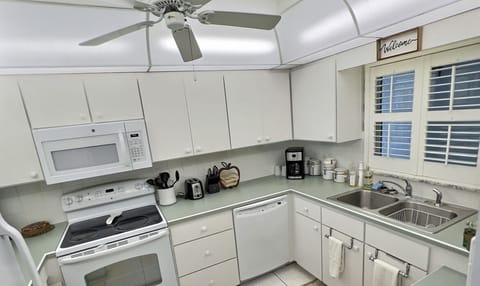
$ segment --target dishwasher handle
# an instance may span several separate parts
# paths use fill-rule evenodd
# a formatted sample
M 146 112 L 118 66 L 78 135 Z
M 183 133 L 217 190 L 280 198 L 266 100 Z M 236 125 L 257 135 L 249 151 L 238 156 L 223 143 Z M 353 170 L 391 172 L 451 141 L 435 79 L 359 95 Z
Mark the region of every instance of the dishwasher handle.
M 266 200 L 256 203 L 241 207 L 237 208 L 233 210 L 235 216 L 243 212 L 248 211 L 252 211 L 252 210 L 266 206 L 270 204 L 276 203 L 284 201 L 286 205 L 286 202 L 287 196 L 285 195 L 283 196 L 274 198 Z

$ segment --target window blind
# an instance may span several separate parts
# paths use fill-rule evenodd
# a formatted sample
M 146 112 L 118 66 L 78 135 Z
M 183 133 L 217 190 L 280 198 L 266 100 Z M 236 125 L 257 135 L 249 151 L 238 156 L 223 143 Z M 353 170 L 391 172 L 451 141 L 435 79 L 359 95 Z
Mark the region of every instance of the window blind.
M 427 133 L 425 145 L 425 161 L 439 163 L 447 165 L 458 165 L 476 167 L 478 162 L 480 139 L 480 121 L 459 121 L 453 122 L 433 121 L 427 123 Z
M 447 65 L 432 67 L 430 74 L 429 103 L 429 111 L 451 110 L 480 109 L 480 60 L 473 60 Z
M 411 151 L 412 123 L 407 121 L 402 122 L 375 122 L 374 147 L 374 155 L 389 158 L 410 159 Z
M 406 72 L 398 73 L 376 77 L 375 91 L 375 113 L 388 113 L 407 112 L 411 112 L 413 108 L 414 80 L 415 74 L 414 70 Z

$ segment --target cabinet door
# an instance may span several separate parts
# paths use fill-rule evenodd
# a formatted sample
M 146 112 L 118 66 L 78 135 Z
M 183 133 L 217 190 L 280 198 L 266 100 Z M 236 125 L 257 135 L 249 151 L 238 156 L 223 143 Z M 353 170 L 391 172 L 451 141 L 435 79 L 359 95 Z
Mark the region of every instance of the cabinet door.
M 241 72 L 230 72 L 225 75 L 225 86 L 228 110 L 230 128 L 231 142 L 232 148 L 239 148 L 261 144 L 263 140 L 263 117 L 262 113 L 263 95 L 258 89 L 256 75 L 256 73 L 249 71 L 243 71 Z
M 116 75 L 97 75 L 85 76 L 84 81 L 85 89 L 88 100 L 91 113 L 94 122 L 104 122 L 137 119 L 143 118 L 143 114 L 138 89 L 136 77 L 127 74 L 123 75 L 114 74 Z
M 144 109 L 146 123 L 152 155 L 154 161 L 159 161 L 191 155 L 193 153 L 192 146 L 192 141 L 185 97 L 184 83 L 181 74 L 175 73 L 163 73 L 159 74 L 151 74 L 143 76 L 139 80 L 140 91 Z
M 0 142 L 0 187 L 25 183 L 42 179 L 42 174 L 31 132 L 25 112 L 19 90 L 15 80 L 10 79 L 0 79 L 0 132 L 2 135 Z
M 303 268 L 319 279 L 322 279 L 322 250 L 321 245 L 322 241 L 321 234 L 321 224 L 300 214 L 295 214 L 294 223 L 294 257 L 296 262 Z
M 53 76 L 36 76 L 21 78 L 19 81 L 23 97 L 32 128 L 40 128 L 60 126 L 90 123 L 91 121 L 89 111 L 82 81 L 79 76 L 62 76 L 57 75 Z
M 329 227 L 322 226 L 322 235 L 323 273 L 323 282 L 330 286 L 343 286 L 362 285 L 363 277 L 363 255 L 364 243 L 354 239 L 354 245 L 352 249 L 344 248 L 344 272 L 337 278 L 331 277 L 329 273 L 329 256 L 328 239 L 324 235 L 329 233 Z M 342 240 L 346 245 L 350 245 L 350 237 L 334 230 L 333 229 L 332 234 L 335 238 Z
M 307 66 L 291 72 L 292 95 L 294 139 L 303 140 L 309 140 L 325 142 L 336 142 L 336 75 L 335 60 L 332 58 L 328 58 Z
M 367 245 L 365 247 L 364 272 L 364 285 L 373 285 L 373 274 L 374 262 L 368 258 L 375 255 L 375 248 Z M 427 273 L 414 266 L 411 266 L 408 278 L 406 278 L 399 276 L 402 281 L 401 281 L 400 285 L 407 286 L 413 285 L 417 281 L 418 281 L 427 275 Z M 397 267 L 401 271 L 406 271 L 404 262 L 397 259 L 392 256 L 381 251 L 378 251 L 378 258 L 385 262 L 390 264 L 395 267 Z
M 263 142 L 268 143 L 284 141 L 292 139 L 292 125 L 290 91 L 290 83 L 289 74 L 285 72 L 263 71 L 257 71 L 255 75 L 259 96 L 262 96 L 263 100 Z
M 185 83 L 186 93 L 188 109 L 194 149 L 194 153 L 198 154 L 222 151 L 230 149 L 230 137 L 229 133 L 225 97 L 225 92 L 223 80 L 223 74 L 211 72 L 205 73 L 189 73 L 184 77 Z

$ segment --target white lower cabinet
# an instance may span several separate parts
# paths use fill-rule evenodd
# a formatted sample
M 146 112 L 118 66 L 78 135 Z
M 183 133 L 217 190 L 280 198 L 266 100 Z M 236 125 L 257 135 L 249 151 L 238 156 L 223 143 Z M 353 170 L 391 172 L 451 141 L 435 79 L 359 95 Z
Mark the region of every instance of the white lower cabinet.
M 323 239 L 322 244 L 323 279 L 322 281 L 329 286 L 353 286 L 362 285 L 363 277 L 363 255 L 364 243 L 353 238 L 353 245 L 352 242 L 352 237 L 334 230 L 330 231 L 330 227 L 323 225 L 322 230 Z M 344 270 L 337 279 L 330 276 L 329 265 L 329 247 L 328 238 L 324 235 L 330 235 L 330 232 L 333 237 L 343 241 L 344 245 Z M 350 245 L 353 248 L 349 249 Z
M 294 218 L 294 258 L 297 264 L 320 280 L 322 279 L 322 251 L 321 224 L 318 222 L 298 213 L 295 213 Z
M 193 273 L 180 278 L 180 286 L 231 286 L 238 285 L 239 283 L 238 264 L 237 259 L 232 259 L 225 262 L 215 265 L 204 270 Z
M 233 223 L 231 211 L 227 211 L 202 217 L 173 225 L 171 228 L 172 241 L 174 245 L 174 251 L 180 283 L 181 286 L 234 286 L 240 284 L 235 239 L 233 229 Z
M 375 257 L 393 266 L 398 268 L 401 272 L 407 273 L 406 263 L 403 261 L 396 258 L 390 254 L 377 249 L 371 246 L 367 245 L 365 247 L 364 270 L 364 285 L 366 286 L 373 285 L 373 276 L 374 262 L 370 259 Z M 414 265 L 410 265 L 408 272 L 408 277 L 403 277 L 399 275 L 400 282 L 399 285 L 405 286 L 409 286 L 413 284 L 427 275 L 427 273 Z

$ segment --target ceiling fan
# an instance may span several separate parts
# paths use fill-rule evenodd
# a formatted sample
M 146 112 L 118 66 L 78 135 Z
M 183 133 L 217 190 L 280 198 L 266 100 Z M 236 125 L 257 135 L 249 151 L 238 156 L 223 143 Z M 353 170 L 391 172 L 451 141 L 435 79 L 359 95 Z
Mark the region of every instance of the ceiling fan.
M 179 50 L 184 62 L 192 61 L 201 58 L 202 54 L 195 37 L 187 21 L 187 18 L 196 19 L 202 24 L 211 25 L 220 25 L 249 28 L 257 29 L 270 30 L 274 28 L 280 20 L 281 16 L 275 15 L 257 14 L 209 10 L 198 13 L 196 11 L 212 0 L 136 0 L 133 4 L 133 8 L 144 12 L 148 12 L 158 17 L 156 21 L 145 21 L 134 24 L 111 32 L 81 43 L 80 46 L 94 46 L 102 44 L 122 36 L 144 28 L 151 27 L 165 19 L 166 26 L 172 31 L 173 37 Z

